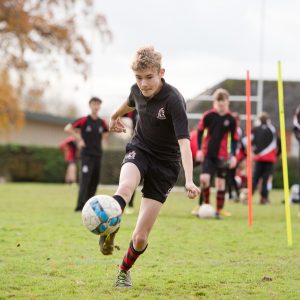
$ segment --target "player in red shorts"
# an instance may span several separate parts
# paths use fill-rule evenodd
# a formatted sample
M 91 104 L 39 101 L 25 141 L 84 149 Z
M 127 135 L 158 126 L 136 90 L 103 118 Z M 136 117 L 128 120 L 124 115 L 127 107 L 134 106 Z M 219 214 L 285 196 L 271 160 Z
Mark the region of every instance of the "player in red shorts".
M 77 165 L 76 163 L 78 155 L 78 151 L 76 143 L 76 139 L 72 136 L 71 136 L 67 138 L 59 145 L 60 150 L 64 152 L 64 158 L 66 165 L 65 183 L 71 184 L 76 183 L 77 171 Z

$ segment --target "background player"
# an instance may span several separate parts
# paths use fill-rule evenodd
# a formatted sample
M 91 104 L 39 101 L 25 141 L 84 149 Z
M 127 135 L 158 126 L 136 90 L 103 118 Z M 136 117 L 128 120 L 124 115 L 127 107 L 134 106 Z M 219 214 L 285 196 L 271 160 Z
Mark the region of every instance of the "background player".
M 80 118 L 73 122 L 66 125 L 65 131 L 76 138 L 79 149 L 81 149 L 80 157 L 81 161 L 81 168 L 80 185 L 77 204 L 75 211 L 81 211 L 84 205 L 89 198 L 95 195 L 99 181 L 101 166 L 100 168 L 102 153 L 102 138 L 104 133 L 108 132 L 108 128 L 105 121 L 98 116 L 101 106 L 102 100 L 96 97 L 92 97 L 89 102 L 90 111 L 91 111 L 90 115 Z
M 299 174 L 299 200 L 300 198 L 300 105 L 297 106 L 299 107 L 297 107 L 293 117 L 293 129 L 295 136 L 299 143 L 299 164 L 298 168 Z M 300 210 L 298 214 L 298 215 L 300 219 Z
M 71 184 L 76 183 L 77 177 L 77 165 L 78 151 L 75 138 L 71 136 L 67 138 L 59 145 L 59 147 L 64 154 L 64 158 L 66 165 L 65 183 Z
M 255 166 L 253 176 L 253 185 L 252 189 L 254 194 L 256 189 L 260 179 L 261 179 L 260 204 L 266 204 L 270 203 L 268 196 L 271 189 L 270 181 L 273 173 L 274 164 L 277 160 L 277 156 L 281 153 L 280 141 L 277 134 L 275 127 L 271 124 L 271 120 L 266 112 L 262 112 L 259 116 L 259 120 L 260 124 L 252 129 L 252 134 L 251 138 L 252 142 L 252 147 L 254 154 L 253 158 L 255 162 Z
M 224 89 L 217 89 L 213 95 L 214 101 L 212 109 L 204 113 L 199 123 L 198 134 L 198 149 L 196 159 L 202 163 L 202 171 L 200 177 L 200 182 L 201 192 L 199 200 L 199 206 L 191 212 L 196 215 L 202 202 L 209 203 L 210 201 L 210 190 L 211 180 L 216 172 L 215 185 L 217 191 L 216 200 L 216 218 L 220 218 L 222 216 L 229 216 L 230 214 L 224 210 L 225 192 L 225 180 L 227 168 L 235 168 L 237 161 L 235 154 L 236 152 L 237 142 L 239 138 L 237 128 L 236 120 L 229 110 L 229 93 Z M 228 150 L 228 146 L 230 146 L 230 151 Z

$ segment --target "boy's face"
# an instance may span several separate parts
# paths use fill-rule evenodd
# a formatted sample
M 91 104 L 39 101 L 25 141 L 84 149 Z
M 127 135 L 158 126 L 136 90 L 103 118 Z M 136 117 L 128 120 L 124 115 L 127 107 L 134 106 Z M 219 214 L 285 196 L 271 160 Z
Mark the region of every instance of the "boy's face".
M 151 69 L 147 69 L 138 71 L 134 71 L 134 72 L 136 79 L 137 84 L 143 95 L 150 98 L 154 96 L 159 90 L 161 86 L 161 80 L 164 74 L 165 69 L 162 69 L 158 70 L 154 68 L 149 68 Z
M 214 103 L 214 107 L 220 114 L 224 114 L 225 113 L 229 110 L 229 100 L 227 99 L 223 100 L 215 100 Z
M 92 101 L 89 105 L 91 110 L 91 114 L 96 115 L 97 115 L 100 110 L 101 106 L 101 103 L 97 101 Z

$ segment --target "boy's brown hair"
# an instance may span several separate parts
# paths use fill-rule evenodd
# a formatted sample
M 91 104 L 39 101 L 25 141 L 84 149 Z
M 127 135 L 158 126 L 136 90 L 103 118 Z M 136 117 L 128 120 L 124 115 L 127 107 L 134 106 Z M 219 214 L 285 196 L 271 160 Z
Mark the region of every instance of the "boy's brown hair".
M 150 46 L 146 47 L 142 47 L 137 51 L 133 61 L 131 67 L 133 71 L 141 71 L 143 70 L 155 68 L 159 71 L 161 68 L 161 62 L 162 56 L 160 52 L 155 51 L 154 47 Z
M 219 101 L 224 100 L 229 100 L 229 96 L 230 96 L 228 91 L 222 88 L 218 88 L 213 94 L 214 101 L 215 100 Z
M 263 112 L 261 114 L 260 112 L 259 118 L 260 122 L 262 123 L 260 124 L 267 124 L 269 122 L 270 118 L 268 114 L 269 113 Z

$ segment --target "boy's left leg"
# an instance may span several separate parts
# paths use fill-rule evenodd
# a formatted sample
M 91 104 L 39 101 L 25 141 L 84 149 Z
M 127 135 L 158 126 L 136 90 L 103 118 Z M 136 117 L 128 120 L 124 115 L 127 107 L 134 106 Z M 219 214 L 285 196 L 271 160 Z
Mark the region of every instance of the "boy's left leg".
M 119 288 L 127 288 L 131 286 L 131 282 L 129 270 L 141 254 L 146 250 L 148 243 L 148 237 L 153 226 L 156 220 L 160 210 L 162 206 L 161 202 L 151 199 L 147 198 L 143 198 L 141 204 L 138 218 L 136 226 L 130 244 L 121 264 L 119 271 L 117 275 L 115 286 Z

